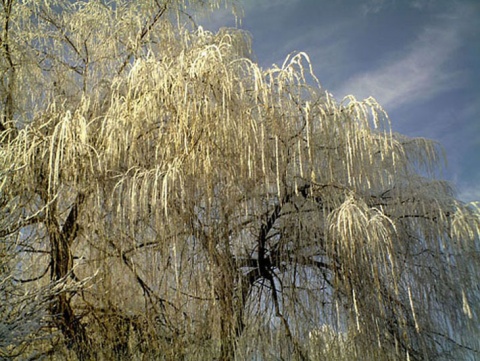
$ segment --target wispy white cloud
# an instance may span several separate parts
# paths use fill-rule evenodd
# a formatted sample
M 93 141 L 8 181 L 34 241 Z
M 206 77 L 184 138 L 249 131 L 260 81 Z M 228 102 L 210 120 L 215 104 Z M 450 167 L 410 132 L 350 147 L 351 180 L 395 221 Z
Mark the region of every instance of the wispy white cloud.
M 410 6 L 417 9 L 422 10 L 426 8 L 427 8 L 433 4 L 434 4 L 434 0 L 411 0 L 410 2 Z
M 352 94 L 360 98 L 374 96 L 388 110 L 392 110 L 407 103 L 427 100 L 447 89 L 451 89 L 461 83 L 462 79 L 459 71 L 449 71 L 445 66 L 455 53 L 459 43 L 459 32 L 453 27 L 426 28 L 423 32 L 404 54 L 397 51 L 394 59 L 377 69 L 354 75 L 349 79 L 334 92 L 336 96 L 342 97 L 348 94 Z
M 242 3 L 244 7 L 247 12 L 254 11 L 263 11 L 268 10 L 274 8 L 278 6 L 285 6 L 286 4 L 293 5 L 292 3 L 297 3 L 301 0 L 271 0 L 267 1 L 249 0 L 243 0 Z
M 310 59 L 318 65 L 318 70 L 327 73 L 341 75 L 338 69 L 339 66 L 346 66 L 342 60 L 347 56 L 345 50 L 348 46 L 348 39 L 337 35 L 349 30 L 350 26 L 341 21 L 335 23 L 326 25 L 320 23 L 312 25 L 304 33 L 303 29 L 297 30 L 289 35 L 284 41 L 280 42 L 278 47 L 270 54 L 270 58 L 281 65 L 281 63 L 289 53 L 300 51 L 305 52 L 310 56 Z
M 435 10 L 430 11 L 430 22 L 419 32 L 417 37 L 407 46 L 397 50 L 393 53 L 383 54 L 380 60 L 383 64 L 376 68 L 352 75 L 333 91 L 337 98 L 349 94 L 362 98 L 372 95 L 377 98 L 387 110 L 392 110 L 409 103 L 429 100 L 445 91 L 463 87 L 468 79 L 468 73 L 463 69 L 455 67 L 455 62 L 462 57 L 459 51 L 460 47 L 465 46 L 465 38 L 478 31 L 478 16 L 480 7 L 470 2 L 456 2 L 446 3 L 442 2 Z M 432 5 L 430 0 L 409 0 L 408 5 L 413 8 L 427 8 Z M 378 6 L 386 7 L 393 0 L 378 0 Z M 373 5 L 376 0 L 369 0 Z
M 393 3 L 393 0 L 367 0 L 361 7 L 364 14 L 365 15 L 367 15 L 372 13 L 375 14 L 380 12 L 384 9 L 389 6 Z
M 435 2 L 438 3 L 438 1 L 434 0 L 366 0 L 361 6 L 364 15 L 375 14 L 382 12 L 382 11 L 399 4 L 400 3 L 404 4 L 406 3 L 409 7 L 414 8 L 419 10 L 423 10 L 428 8 L 432 6 Z
M 458 191 L 457 197 L 462 201 L 467 203 L 472 202 L 476 202 L 480 204 L 480 183 L 473 183 L 459 182 L 457 187 Z

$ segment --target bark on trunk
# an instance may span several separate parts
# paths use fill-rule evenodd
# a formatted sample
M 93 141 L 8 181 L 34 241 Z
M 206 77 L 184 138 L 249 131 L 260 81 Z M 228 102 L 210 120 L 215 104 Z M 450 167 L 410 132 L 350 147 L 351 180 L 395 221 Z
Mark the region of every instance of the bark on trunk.
M 54 216 L 55 212 L 51 212 L 47 220 L 46 224 L 49 236 L 50 244 L 51 279 L 53 283 L 70 278 L 74 278 L 73 271 L 73 261 L 71 249 L 72 244 L 78 233 L 78 207 L 83 201 L 83 195 L 79 195 L 76 201 L 72 207 L 62 228 Z M 55 324 L 61 331 L 65 339 L 67 347 L 74 350 L 80 359 L 89 358 L 90 354 L 87 334 L 84 326 L 76 316 L 72 307 L 71 302 L 72 295 L 71 292 L 63 291 L 54 296 L 50 310 Z

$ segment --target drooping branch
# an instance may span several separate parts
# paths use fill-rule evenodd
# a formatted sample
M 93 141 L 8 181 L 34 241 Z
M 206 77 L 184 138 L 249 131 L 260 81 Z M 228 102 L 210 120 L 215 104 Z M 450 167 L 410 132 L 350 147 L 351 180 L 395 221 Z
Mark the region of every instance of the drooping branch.
M 144 294 L 149 300 L 151 305 L 155 308 L 158 303 L 160 306 L 161 310 L 156 310 L 156 313 L 162 316 L 163 320 L 163 324 L 171 329 L 178 334 L 180 330 L 168 319 L 167 312 L 167 305 L 173 309 L 177 312 L 180 312 L 179 308 L 173 303 L 159 296 L 147 283 L 138 273 L 135 268 L 135 264 L 133 262 L 124 251 L 113 242 L 114 241 L 109 240 L 109 245 L 114 248 L 118 256 L 119 256 L 123 263 L 130 271 L 134 275 L 135 279 L 142 290 Z M 188 319 L 188 315 L 183 311 L 183 316 Z

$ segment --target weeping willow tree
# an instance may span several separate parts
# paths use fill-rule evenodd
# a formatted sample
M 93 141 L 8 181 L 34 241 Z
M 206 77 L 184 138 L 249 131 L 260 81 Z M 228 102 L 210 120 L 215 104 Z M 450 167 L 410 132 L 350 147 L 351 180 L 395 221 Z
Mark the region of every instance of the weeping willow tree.
M 261 69 L 250 57 L 250 37 L 238 29 L 223 29 L 214 34 L 194 25 L 182 26 L 189 12 L 223 5 L 222 1 L 3 1 L 1 7 L 1 34 L 0 213 L 2 315 L 9 322 L 0 323 L 0 357 L 46 354 L 72 359 L 109 358 L 257 360 L 282 359 L 435 360 L 479 357 L 479 211 L 455 199 L 448 183 L 435 179 L 442 161 L 441 148 L 430 140 L 409 138 L 392 132 L 387 115 L 374 99 L 358 100 L 350 96 L 339 102 L 321 87 L 313 73 L 306 53 L 290 55 L 282 66 Z M 20 321 L 27 322 L 19 333 L 13 333 Z

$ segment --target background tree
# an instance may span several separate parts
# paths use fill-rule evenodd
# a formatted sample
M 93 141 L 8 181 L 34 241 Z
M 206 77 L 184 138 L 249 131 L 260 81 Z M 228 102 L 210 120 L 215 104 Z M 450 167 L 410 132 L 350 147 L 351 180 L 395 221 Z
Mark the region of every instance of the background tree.
M 246 359 L 311 358 L 411 360 L 461 358 L 478 356 L 478 271 L 480 217 L 477 210 L 456 200 L 448 184 L 435 178 L 441 157 L 439 147 L 433 142 L 392 133 L 387 115 L 373 99 L 358 101 L 351 96 L 339 102 L 321 88 L 304 53 L 292 55 L 279 67 L 262 70 L 250 58 L 250 38 L 240 30 L 224 29 L 215 34 L 196 28 L 182 26 L 185 8 L 216 7 L 221 2 L 146 1 L 57 1 L 2 1 L 2 109 L 0 159 L 0 235 L 5 256 L 1 287 L 7 303 L 27 304 L 26 291 L 40 296 L 38 306 L 49 315 L 18 339 L 1 345 L 3 354 L 42 352 L 82 359 L 99 357 L 163 359 Z M 24 346 L 34 333 L 37 344 Z

